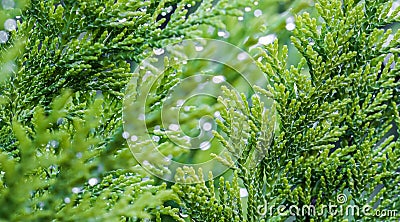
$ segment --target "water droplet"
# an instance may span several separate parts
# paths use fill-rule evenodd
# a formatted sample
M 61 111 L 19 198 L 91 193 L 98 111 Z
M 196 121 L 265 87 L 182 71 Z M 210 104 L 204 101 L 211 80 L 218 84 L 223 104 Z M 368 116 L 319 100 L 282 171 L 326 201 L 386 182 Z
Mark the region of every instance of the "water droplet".
M 76 155 L 76 156 L 78 159 L 82 158 L 83 154 L 80 152 L 79 151 Z
M 160 55 L 164 53 L 164 49 L 160 48 L 161 49 L 153 49 L 153 51 L 155 54 L 156 55 Z
M 147 8 L 146 7 L 142 7 L 138 9 L 142 12 L 146 12 L 147 10 Z
M 218 31 L 218 35 L 219 37 L 228 38 L 230 34 L 228 33 L 230 32 L 224 31 Z
M 76 194 L 81 192 L 81 188 L 77 187 L 73 187 L 75 188 L 72 188 L 72 192 Z
M 158 136 L 153 136 L 152 138 L 155 142 L 159 142 L 160 141 L 160 137 Z
M 133 142 L 137 141 L 138 139 L 139 138 L 135 135 L 131 136 L 130 140 Z
M 248 56 L 246 52 L 243 52 L 237 55 L 237 59 L 240 61 L 242 61 L 248 58 Z
M 59 144 L 59 142 L 55 140 L 51 140 L 50 143 L 50 144 L 53 148 L 57 148 Z
M 58 118 L 57 123 L 57 125 L 61 125 L 64 121 L 64 119 L 62 118 Z
M 288 31 L 293 31 L 296 27 L 297 26 L 293 23 L 287 23 L 285 27 Z
M 294 23 L 295 22 L 295 18 L 292 16 L 288 16 L 290 17 L 286 18 L 286 23 Z
M 311 46 L 315 45 L 315 41 L 311 38 L 308 38 L 309 43 Z
M 94 186 L 94 185 L 98 184 L 99 181 L 98 178 L 90 178 L 88 181 L 88 182 L 90 186 Z
M 168 128 L 173 131 L 178 131 L 179 129 L 179 125 L 177 124 L 170 124 Z
M 198 53 L 199 52 L 203 50 L 205 48 L 202 46 L 196 46 L 195 49 Z
M 219 84 L 225 81 L 225 77 L 223 76 L 214 76 L 212 79 L 212 80 L 215 84 Z
M 168 155 L 168 156 L 164 158 L 165 163 L 166 162 L 170 162 L 172 158 L 172 155 Z
M 174 9 L 172 8 L 174 7 L 170 6 L 166 9 L 168 14 L 169 13 Z
M 184 213 L 180 213 L 180 216 L 184 218 L 188 217 L 189 215 Z
M 120 23 L 123 23 L 127 21 L 127 20 L 128 19 L 124 18 L 117 21 Z
M 255 17 L 259 17 L 263 14 L 261 10 L 259 9 L 258 9 L 254 11 L 254 15 Z
M 276 35 L 274 34 L 270 34 L 266 36 L 260 37 L 258 42 L 261 44 L 266 45 L 270 44 L 274 42 L 276 38 Z
M 200 149 L 203 150 L 207 150 L 211 147 L 211 143 L 208 141 L 204 141 L 206 142 L 202 142 L 200 145 Z
M 9 31 L 16 30 L 17 26 L 16 20 L 12 19 L 7 19 L 4 23 L 4 28 Z
M 123 131 L 122 136 L 124 139 L 128 139 L 130 135 L 129 136 L 129 132 L 124 132 Z
M 240 188 L 240 197 L 243 198 L 248 196 L 248 192 L 246 188 Z
M 2 5 L 3 9 L 7 10 L 8 9 L 13 9 L 15 6 L 15 2 L 12 0 L 2 0 Z
M 286 24 L 285 28 L 289 31 L 290 31 L 294 30 L 296 26 L 295 23 L 295 18 L 293 16 L 289 16 L 286 20 Z
M 209 131 L 212 129 L 212 124 L 208 122 L 204 123 L 202 127 L 204 129 L 202 130 Z
M 71 202 L 70 198 L 66 197 L 65 199 L 64 197 L 64 202 L 68 204 L 69 203 Z
M 6 43 L 8 40 L 8 33 L 4 31 L 0 31 L 0 43 Z

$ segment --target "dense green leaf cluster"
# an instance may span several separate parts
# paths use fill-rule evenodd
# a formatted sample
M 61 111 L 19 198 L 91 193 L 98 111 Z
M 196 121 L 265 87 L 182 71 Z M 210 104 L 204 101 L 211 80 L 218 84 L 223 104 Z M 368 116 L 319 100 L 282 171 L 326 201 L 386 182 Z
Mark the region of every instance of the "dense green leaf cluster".
M 400 175 L 400 143 L 398 139 L 400 73 L 399 56 L 400 32 L 391 26 L 400 20 L 399 8 L 391 11 L 393 1 L 319 1 L 315 5 L 317 12 L 314 19 L 308 12 L 296 17 L 296 28 L 292 41 L 304 59 L 296 66 L 287 66 L 288 47 L 279 48 L 278 41 L 261 49 L 257 57 L 259 66 L 268 77 L 269 83 L 265 88 L 256 87 L 259 94 L 274 100 L 274 107 L 265 110 L 259 96 L 253 95 L 250 106 L 246 98 L 233 91 L 225 90 L 225 97 L 219 99 L 225 105 L 221 112 L 224 121 L 220 121 L 221 133 L 215 134 L 231 155 L 223 155 L 219 159 L 235 172 L 235 180 L 239 177 L 248 193 L 243 218 L 225 217 L 225 213 L 232 211 L 232 206 L 224 203 L 225 197 L 215 200 L 208 193 L 210 188 L 204 185 L 177 185 L 182 192 L 178 192 L 193 218 L 200 221 L 282 221 L 288 218 L 298 221 L 374 220 L 397 221 L 400 215 L 377 218 L 375 212 L 398 211 L 400 203 L 399 189 Z M 348 215 L 344 214 L 332 215 L 325 207 L 330 204 L 340 205 L 344 211 L 352 206 L 360 206 L 360 214 Z M 202 212 L 195 204 L 201 201 L 215 203 Z M 220 186 L 233 190 L 237 198 L 238 182 Z M 374 206 L 369 215 L 361 214 L 361 208 L 366 205 Z M 303 207 L 312 207 L 316 213 L 301 214 Z M 337 200 L 343 194 L 348 198 L 342 203 Z M 196 219 L 203 214 L 202 219 Z
M 219 109 L 218 128 L 213 134 L 225 151 L 212 156 L 230 169 L 217 183 L 210 172 L 206 178 L 201 169 L 197 172 L 189 167 L 178 169 L 172 186 L 153 179 L 133 158 L 131 152 L 140 152 L 144 158 L 159 165 L 155 170 L 164 169 L 170 159 L 157 159 L 153 153 L 153 140 L 141 140 L 129 149 L 124 137 L 122 111 L 124 94 L 135 96 L 144 84 L 146 73 L 154 71 L 150 66 L 132 75 L 137 65 L 156 50 L 186 38 L 194 37 L 210 24 L 216 28 L 210 35 L 233 26 L 238 26 L 226 40 L 247 49 L 262 45 L 258 39 L 266 28 L 268 33 L 280 31 L 290 13 L 278 17 L 276 24 L 269 27 L 258 27 L 267 14 L 253 19 L 242 18 L 245 2 L 221 0 L 161 0 L 76 1 L 33 0 L 17 2 L 15 9 L 0 9 L 0 23 L 9 18 L 18 19 L 18 29 L 8 32 L 8 41 L 0 46 L 0 187 L 0 220 L 9 221 L 69 220 L 74 221 L 286 221 L 396 221 L 400 219 L 400 143 L 399 138 L 400 72 L 399 57 L 400 33 L 396 26 L 400 21 L 400 6 L 394 9 L 392 0 L 316 0 L 312 10 L 305 0 L 287 1 L 271 6 L 271 11 L 290 6 L 293 13 L 309 11 L 296 16 L 291 46 L 280 46 L 277 40 L 251 52 L 269 82 L 263 87 L 254 87 L 256 94 L 250 96 L 222 87 L 223 95 L 211 109 L 202 107 L 181 120 L 185 128 L 194 128 L 194 119 Z M 167 139 L 174 138 L 179 142 L 186 142 L 172 131 L 157 129 L 163 104 L 183 76 L 194 74 L 194 67 L 203 68 L 200 62 L 185 70 L 179 61 L 165 59 L 165 72 L 152 87 L 145 104 L 148 129 L 138 129 L 158 138 L 156 150 L 171 158 L 186 158 L 182 149 Z M 360 213 L 332 215 L 325 207 L 333 204 L 344 209 L 359 207 Z M 295 48 L 302 57 L 296 66 L 289 56 L 290 47 Z M 299 210 L 313 208 L 315 213 L 301 214 L 292 210 L 294 205 Z M 375 213 L 385 211 L 397 213 L 378 218 Z M 130 88 L 124 89 L 132 77 L 139 80 Z M 368 215 L 361 212 L 362 206 L 372 206 Z M 253 3 L 265 6 L 273 2 L 267 0 Z M 230 17 L 245 21 L 241 26 Z M 247 38 L 238 38 L 240 32 Z
M 18 26 L 18 31 L 11 32 L 9 43 L 1 46 L 1 50 L 5 52 L 15 39 L 25 38 L 25 52 L 19 56 L 16 66 L 20 69 L 0 87 L 5 102 L 1 111 L 4 118 L 1 123 L 1 143 L 2 149 L 10 151 L 16 147 L 12 145 L 14 139 L 9 136 L 11 123 L 13 118 L 24 123 L 32 116 L 32 108 L 39 104 L 45 106 L 64 88 L 68 88 L 80 94 L 76 102 L 85 107 L 85 102 L 96 94 L 103 93 L 111 109 L 121 110 L 114 106 L 120 104 L 124 88 L 131 77 L 131 71 L 137 62 L 149 55 L 154 48 L 158 48 L 186 37 L 192 37 L 199 24 L 207 24 L 224 25 L 216 21 L 224 7 L 227 15 L 240 13 L 225 1 L 221 1 L 213 7 L 212 1 L 199 2 L 193 1 L 166 1 L 98 1 L 30 1 L 31 6 L 21 12 L 22 24 Z M 188 5 L 197 6 L 196 10 L 189 13 Z M 108 121 L 116 120 L 115 116 Z
M 90 218 L 98 218 L 99 220 L 118 221 L 122 218 L 149 218 L 153 215 L 160 219 L 161 214 L 170 215 L 177 218 L 176 211 L 162 205 L 165 200 L 177 200 L 177 196 L 165 189 L 167 185 L 153 186 L 151 180 L 143 179 L 147 176 L 141 170 L 129 169 L 124 170 L 120 169 L 110 171 L 104 165 L 108 154 L 100 149 L 102 141 L 95 132 L 99 130 L 100 120 L 96 113 L 102 110 L 103 100 L 98 99 L 86 110 L 83 119 L 75 118 L 70 125 L 62 123 L 67 113 L 67 107 L 72 105 L 70 93 L 66 93 L 52 104 L 52 111 L 46 116 L 44 109 L 36 107 L 33 118 L 35 135 L 31 137 L 26 132 L 30 130 L 15 121 L 13 130 L 19 143 L 19 158 L 11 159 L 4 151 L 0 157 L 0 164 L 2 171 L 1 186 L 0 190 L 2 207 L 0 211 L 1 218 L 13 221 L 27 220 L 31 221 L 44 220 L 86 220 Z M 124 154 L 114 154 L 114 158 L 122 160 Z M 108 167 L 113 165 L 108 163 Z
M 198 25 L 210 24 L 223 29 L 219 16 L 239 15 L 236 3 L 186 0 L 140 1 L 131 0 L 111 1 L 33 1 L 28 2 L 18 1 L 15 8 L 1 8 L 1 20 L 14 19 L 18 21 L 17 29 L 7 33 L 8 40 L 0 45 L 1 64 L 0 105 L 0 206 L 0 218 L 4 220 L 21 221 L 64 220 L 85 221 L 90 219 L 112 221 L 126 220 L 133 221 L 175 219 L 182 222 L 177 210 L 163 203 L 168 201 L 179 202 L 177 196 L 163 184 L 156 184 L 133 158 L 122 134 L 122 101 L 126 85 L 132 76 L 131 72 L 139 61 L 151 54 L 153 50 L 182 39 L 196 36 Z M 7 63 L 18 69 L 2 69 Z

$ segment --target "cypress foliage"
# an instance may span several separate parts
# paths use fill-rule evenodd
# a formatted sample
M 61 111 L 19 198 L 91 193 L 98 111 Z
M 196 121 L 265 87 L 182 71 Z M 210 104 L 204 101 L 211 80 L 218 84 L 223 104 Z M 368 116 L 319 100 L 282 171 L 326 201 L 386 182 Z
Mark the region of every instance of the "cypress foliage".
M 220 182 L 218 195 L 214 193 L 213 183 L 207 186 L 191 169 L 183 169 L 178 177 L 188 181 L 201 181 L 197 186 L 176 184 L 174 189 L 181 198 L 189 214 L 197 221 L 284 221 L 288 219 L 299 221 L 344 221 L 348 220 L 383 221 L 397 221 L 400 215 L 394 216 L 400 205 L 399 186 L 400 179 L 399 123 L 399 54 L 400 32 L 391 27 L 400 19 L 399 8 L 391 12 L 393 1 L 333 1 L 320 0 L 314 5 L 318 13 L 313 16 L 307 13 L 296 16 L 296 29 L 291 40 L 303 58 L 297 66 L 287 66 L 288 46 L 279 47 L 278 41 L 261 49 L 257 56 L 259 66 L 268 77 L 269 83 L 265 88 L 256 87 L 259 94 L 274 100 L 273 108 L 265 109 L 259 95 L 254 95 L 250 106 L 245 96 L 224 88 L 225 96 L 218 99 L 225 107 L 220 110 L 223 118 L 219 125 L 226 137 L 215 131 L 216 136 L 230 154 L 217 157 L 234 171 L 233 182 Z M 249 197 L 241 210 L 236 207 L 240 197 L 239 178 Z M 359 213 L 350 213 L 354 206 L 359 208 Z M 377 217 L 378 212 L 386 212 L 386 217 Z M 328 207 L 333 205 L 337 206 L 332 211 Z
M 184 39 L 198 36 L 203 25 L 212 25 L 219 29 L 225 28 L 221 21 L 227 16 L 240 16 L 247 1 L 131 0 L 72 1 L 32 0 L 16 2 L 15 7 L 5 7 L 4 0 L 0 23 L 10 18 L 17 20 L 18 25 L 7 33 L 7 42 L 0 44 L 0 216 L 3 221 L 39 221 L 48 220 L 89 221 L 291 221 L 398 221 L 400 217 L 400 140 L 399 55 L 400 33 L 394 25 L 400 22 L 400 6 L 393 10 L 394 0 L 316 0 L 313 9 L 295 16 L 296 27 L 290 40 L 302 57 L 297 65 L 288 65 L 289 46 L 281 46 L 277 40 L 258 49 L 254 56 L 268 83 L 263 86 L 254 86 L 256 93 L 250 97 L 222 86 L 223 94 L 215 105 L 222 117 L 215 119 L 219 127 L 213 132 L 224 152 L 212 155 L 231 170 L 217 180 L 212 174 L 186 167 L 177 170 L 174 184 L 168 184 L 156 180 L 134 159 L 123 135 L 123 121 L 122 114 L 125 89 L 137 65 L 155 50 Z M 160 83 L 148 107 L 151 112 L 163 109 L 159 104 L 182 76 L 181 64 L 172 61 L 170 68 Z M 162 139 L 156 142 L 175 158 L 180 158 L 181 149 L 165 145 Z M 303 7 L 303 1 L 294 1 L 296 6 Z M 272 105 L 267 107 L 264 98 L 268 98 Z M 333 213 L 327 206 L 336 206 Z
M 228 5 L 228 1 L 220 1 L 214 4 L 210 1 L 171 0 L 155 1 L 136 1 L 132 0 L 112 1 L 34 1 L 17 1 L 9 7 L 10 1 L 2 1 L 1 20 L 3 24 L 6 19 L 18 19 L 18 26 L 7 34 L 8 41 L 0 45 L 2 70 L 0 119 L 0 205 L 0 216 L 1 220 L 22 221 L 64 220 L 79 221 L 95 220 L 104 221 L 140 221 L 152 219 L 159 221 L 166 218 L 184 221 L 178 215 L 178 209 L 163 204 L 166 200 L 180 202 L 176 195 L 163 184 L 156 184 L 134 159 L 122 134 L 122 101 L 126 84 L 132 76 L 131 72 L 137 63 L 152 53 L 154 49 L 186 38 L 195 37 L 198 25 L 211 24 L 221 28 L 222 24 L 219 20 L 220 15 L 236 15 L 235 2 Z

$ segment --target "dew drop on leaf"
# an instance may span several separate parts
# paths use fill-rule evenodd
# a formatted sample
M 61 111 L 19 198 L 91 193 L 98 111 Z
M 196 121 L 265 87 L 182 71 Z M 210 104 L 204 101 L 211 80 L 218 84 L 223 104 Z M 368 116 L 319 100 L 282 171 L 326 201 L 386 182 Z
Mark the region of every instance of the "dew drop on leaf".
M 16 20 L 12 19 L 7 19 L 4 23 L 4 28 L 9 31 L 16 30 L 17 26 Z
M 262 15 L 262 11 L 259 9 L 258 9 L 254 11 L 254 16 L 256 17 L 260 17 Z
M 9 37 L 8 38 L 8 33 L 4 31 L 0 31 L 0 43 L 6 43 L 7 42 Z
M 204 123 L 202 127 L 204 129 L 202 130 L 209 131 L 212 129 L 212 124 L 208 122 Z
M 260 37 L 258 42 L 261 44 L 266 45 L 273 43 L 277 37 L 275 34 L 269 34 L 269 35 L 261 37 Z
M 133 143 L 134 142 L 138 140 L 138 137 L 136 135 L 132 135 L 130 139 Z
M 129 132 L 124 132 L 123 131 L 122 136 L 124 139 L 128 139 L 130 135 L 129 136 Z
M 202 46 L 196 46 L 195 49 L 198 53 L 199 52 L 203 50 L 205 48 Z
M 90 186 L 94 186 L 94 185 L 98 184 L 98 178 L 90 178 L 88 181 L 88 182 Z
M 206 142 L 202 142 L 200 145 L 200 149 L 203 150 L 207 150 L 211 147 L 211 143 L 208 141 L 204 141 Z
M 72 188 L 72 192 L 76 194 L 81 192 L 81 188 L 77 187 L 73 187 L 75 188 Z
M 164 49 L 160 48 L 161 49 L 153 49 L 154 54 L 157 55 L 162 55 L 164 53 Z

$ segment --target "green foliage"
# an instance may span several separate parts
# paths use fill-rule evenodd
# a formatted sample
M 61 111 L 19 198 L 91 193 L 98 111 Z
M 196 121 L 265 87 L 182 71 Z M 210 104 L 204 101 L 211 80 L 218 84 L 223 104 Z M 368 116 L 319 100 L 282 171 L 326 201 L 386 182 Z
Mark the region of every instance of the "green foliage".
M 239 194 L 239 187 L 236 175 L 231 183 L 225 182 L 223 177 L 220 177 L 218 194 L 216 194 L 212 180 L 209 181 L 207 186 L 202 175 L 202 170 L 199 171 L 199 176 L 197 176 L 193 169 L 189 168 L 179 169 L 177 175 L 177 182 L 186 184 L 197 183 L 196 186 L 174 186 L 173 189 L 181 198 L 185 200 L 186 207 L 183 213 L 186 216 L 190 216 L 191 219 L 197 221 L 243 221 L 243 216 L 241 206 L 241 202 Z M 210 173 L 209 178 L 214 177 Z
M 149 218 L 153 215 L 160 219 L 160 214 L 170 215 L 177 218 L 176 211 L 162 205 L 164 201 L 178 199 L 170 190 L 165 190 L 167 185 L 153 186 L 151 180 L 143 180 L 145 175 L 134 170 L 116 170 L 105 172 L 102 163 L 102 156 L 108 154 L 99 148 L 103 140 L 94 132 L 99 130 L 99 117 L 98 112 L 102 110 L 103 100 L 98 98 L 86 111 L 83 118 L 74 118 L 71 124 L 63 121 L 67 113 L 66 107 L 71 105 L 70 93 L 65 93 L 52 104 L 52 110 L 47 116 L 42 108 L 36 108 L 32 121 L 33 127 L 30 137 L 26 132 L 30 130 L 17 122 L 13 122 L 13 131 L 19 143 L 19 157 L 12 159 L 5 153 L 1 154 L 0 165 L 4 173 L 2 176 L 0 192 L 2 207 L 0 212 L 1 218 L 13 221 L 27 220 L 31 221 L 48 220 L 87 220 L 91 218 L 110 221 L 118 221 L 122 218 Z M 116 154 L 114 158 L 120 158 Z
M 299 65 L 287 67 L 288 46 L 280 48 L 277 41 L 264 47 L 257 56 L 259 66 L 268 77 L 269 84 L 264 88 L 256 87 L 260 94 L 274 100 L 272 112 L 264 109 L 259 96 L 254 95 L 250 106 L 245 98 L 233 91 L 225 90 L 225 97 L 219 99 L 226 106 L 220 111 L 224 120 L 219 122 L 223 134 L 215 132 L 217 137 L 231 155 L 224 155 L 219 158 L 235 172 L 234 180 L 240 178 L 248 194 L 247 203 L 243 205 L 245 213 L 242 218 L 226 217 L 226 212 L 233 211 L 231 205 L 225 203 L 226 196 L 217 199 L 208 193 L 210 188 L 204 185 L 175 185 L 177 191 L 191 215 L 197 221 L 282 221 L 289 218 L 299 221 L 376 220 L 375 211 L 397 210 L 399 205 L 400 157 L 398 136 L 399 108 L 399 54 L 400 32 L 396 31 L 391 41 L 387 39 L 394 30 L 391 26 L 400 20 L 399 8 L 390 13 L 393 1 L 321 1 L 316 2 L 315 7 L 323 20 L 319 21 L 306 12 L 296 17 L 297 27 L 291 40 L 303 57 Z M 341 215 L 334 217 L 326 212 L 323 207 L 335 204 L 347 209 L 351 206 L 375 206 L 369 215 Z M 301 210 L 308 206 L 315 207 L 316 214 L 296 214 L 289 206 L 294 206 Z M 220 189 L 232 190 L 233 196 L 238 197 L 238 183 L 220 184 Z M 203 211 L 193 204 L 199 202 L 205 206 L 207 202 L 216 203 Z M 381 217 L 386 221 L 398 220 L 399 214 L 393 217 Z M 344 203 L 338 200 L 339 195 L 347 195 Z M 264 209 L 266 202 L 268 206 L 265 213 L 256 210 Z M 192 171 L 189 178 L 198 178 Z
M 9 43 L 1 47 L 2 53 L 16 39 L 20 37 L 28 38 L 25 44 L 26 50 L 17 60 L 18 71 L 1 86 L 2 96 L 6 101 L 1 112 L 1 116 L 6 117 L 14 116 L 21 122 L 26 123 L 32 115 L 32 107 L 39 104 L 45 106 L 65 87 L 79 93 L 78 102 L 84 107 L 87 100 L 93 96 L 94 92 L 102 92 L 110 109 L 117 110 L 123 95 L 123 89 L 131 77 L 130 72 L 136 62 L 140 61 L 151 53 L 153 48 L 158 48 L 172 42 L 178 41 L 184 37 L 192 37 L 198 25 L 216 23 L 219 27 L 223 25 L 216 22 L 222 8 L 232 8 L 227 6 L 227 1 L 221 1 L 213 7 L 210 1 L 204 1 L 195 11 L 190 13 L 185 8 L 187 4 L 195 5 L 197 1 L 172 1 L 166 0 L 161 2 L 155 1 L 88 1 L 62 1 L 60 5 L 57 1 L 32 1 L 30 6 L 21 13 L 22 24 L 18 27 L 18 32 L 11 32 Z M 11 129 L 11 118 L 5 118 L 1 123 L 1 145 L 4 150 L 11 151 L 16 148 L 12 144 L 14 140 L 10 135 Z M 227 14 L 238 14 L 237 10 L 226 10 Z M 111 121 L 121 115 L 115 114 Z M 165 16 L 168 12 L 170 16 L 169 21 Z M 173 11 L 173 4 L 177 8 Z
M 10 31 L 8 41 L 0 47 L 0 221 L 90 221 L 294 221 L 398 221 L 400 214 L 377 218 L 373 213 L 399 209 L 400 201 L 399 81 L 400 7 L 392 11 L 393 1 L 347 0 L 316 0 L 313 9 L 307 0 L 252 2 L 253 8 L 261 8 L 263 15 L 254 17 L 242 12 L 248 1 L 177 0 L 65 1 L 17 1 L 15 8 L 1 9 L 0 25 L 8 18 L 20 18 L 17 30 Z M 177 170 L 176 183 L 170 186 L 151 177 L 131 155 L 140 150 L 145 159 L 152 160 L 151 140 L 144 140 L 130 148 L 123 135 L 123 98 L 126 93 L 134 95 L 144 84 L 142 78 L 130 88 L 124 89 L 131 78 L 143 77 L 148 71 L 154 72 L 149 65 L 136 76 L 132 74 L 137 65 L 156 50 L 184 39 L 199 36 L 217 37 L 222 30 L 230 33 L 226 40 L 251 52 L 268 81 L 263 87 L 254 87 L 257 93 L 251 96 L 223 87 L 223 94 L 211 108 L 202 107 L 182 120 L 183 129 L 193 130 L 196 124 L 193 118 L 219 110 L 218 129 L 213 133 L 219 144 L 213 143 L 217 150 L 222 147 L 225 151 L 211 155 L 230 169 L 219 180 L 188 167 Z M 152 136 L 159 136 L 156 149 L 176 160 L 188 160 L 194 162 L 204 156 L 186 156 L 181 148 L 165 140 L 175 136 L 180 143 L 186 142 L 170 131 L 156 129 L 163 103 L 183 76 L 195 73 L 197 68 L 204 68 L 201 62 L 185 69 L 179 61 L 166 61 L 166 72 L 153 87 L 145 104 L 148 129 L 138 129 L 137 133 L 148 130 Z M 369 214 L 331 216 L 324 206 L 339 205 L 344 209 L 354 206 L 373 206 Z M 293 208 L 314 207 L 316 214 L 291 215 Z M 277 33 L 279 38 L 271 44 L 259 44 L 260 36 Z M 294 14 L 297 28 L 291 33 L 284 28 L 285 21 Z M 155 158 L 161 169 L 169 162 Z M 282 46 L 279 42 L 288 44 L 290 34 L 292 45 Z M 233 56 L 224 50 L 220 56 Z M 230 73 L 225 68 L 220 73 Z
M 0 170 L 1 174 L 0 185 L 0 219 L 5 220 L 20 221 L 67 220 L 76 221 L 99 220 L 113 221 L 126 220 L 133 221 L 174 219 L 180 221 L 177 208 L 173 208 L 165 202 L 179 202 L 177 196 L 163 184 L 155 183 L 133 158 L 122 134 L 122 99 L 126 84 L 132 76 L 131 72 L 139 61 L 151 54 L 153 50 L 183 39 L 197 36 L 196 30 L 200 24 L 211 24 L 223 29 L 219 16 L 239 15 L 236 3 L 204 1 L 174 0 L 150 1 L 30 1 L 24 6 L 24 1 L 19 1 L 15 7 L 1 9 L 1 25 L 7 18 L 18 19 L 18 29 L 8 32 L 8 40 L 0 45 L 1 64 L 0 105 Z M 8 64 L 18 69 L 2 69 Z

